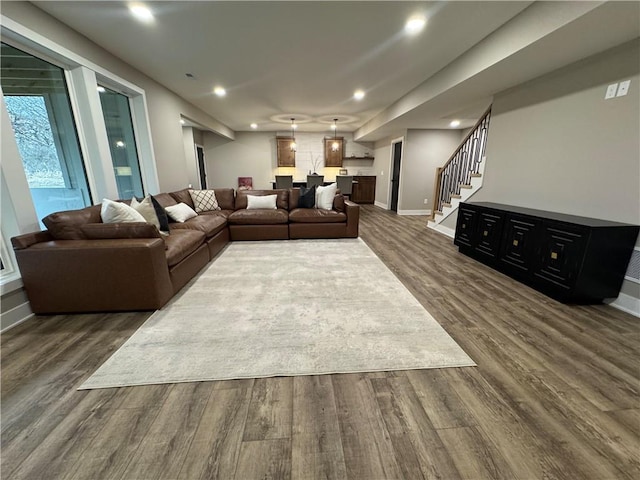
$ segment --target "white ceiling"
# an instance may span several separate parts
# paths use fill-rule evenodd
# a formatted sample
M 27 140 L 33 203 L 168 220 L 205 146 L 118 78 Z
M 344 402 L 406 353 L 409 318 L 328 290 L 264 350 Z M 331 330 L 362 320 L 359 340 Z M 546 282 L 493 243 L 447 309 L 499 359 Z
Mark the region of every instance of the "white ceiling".
M 319 1 L 201 1 L 197 2 L 175 1 L 145 2 L 156 18 L 149 24 L 140 23 L 129 14 L 127 1 L 41 1 L 34 4 L 195 105 L 235 131 L 250 130 L 249 124 L 256 122 L 261 130 L 288 130 L 289 118 L 295 117 L 302 131 L 326 131 L 333 118 L 339 118 L 338 131 L 354 131 L 377 117 L 490 34 L 527 8 L 532 2 L 457 1 L 453 2 L 377 1 L 373 2 Z M 395 131 L 408 128 L 447 128 L 451 118 L 460 117 L 463 127 L 472 125 L 489 103 L 493 94 L 512 85 L 508 80 L 510 70 L 519 83 L 558 67 L 560 62 L 574 61 L 640 35 L 626 7 L 617 14 L 622 26 L 611 31 L 588 32 L 589 25 L 577 29 L 548 55 L 539 50 L 504 60 L 493 82 L 483 78 L 460 85 L 435 101 L 425 101 L 367 133 L 365 140 L 376 140 Z M 415 37 L 405 36 L 403 29 L 405 21 L 416 12 L 428 17 L 427 28 Z M 227 95 L 220 99 L 211 92 L 216 84 L 226 87 Z M 363 101 L 356 101 L 351 97 L 358 87 L 368 93 Z M 603 13 L 594 5 L 593 20 Z M 590 40 L 580 43 L 581 35 Z

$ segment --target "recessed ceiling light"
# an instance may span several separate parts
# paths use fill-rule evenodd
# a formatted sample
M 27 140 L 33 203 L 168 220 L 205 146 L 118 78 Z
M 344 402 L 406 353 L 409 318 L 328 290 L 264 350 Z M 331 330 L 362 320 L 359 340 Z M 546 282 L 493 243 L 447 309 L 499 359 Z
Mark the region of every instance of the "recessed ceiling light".
M 100 93 L 104 93 L 106 91 L 105 87 L 101 86 L 99 86 L 98 85 L 97 90 Z
M 419 33 L 423 29 L 426 24 L 426 18 L 423 16 L 414 16 L 409 19 L 405 25 L 405 31 L 409 34 L 413 35 Z
M 258 127 L 257 123 L 253 123 L 249 126 L 253 129 L 257 129 Z
M 186 123 L 184 119 L 180 119 L 180 124 L 185 125 L 185 123 Z
M 130 4 L 129 8 L 132 14 L 139 20 L 147 23 L 153 21 L 153 15 L 150 9 L 145 6 L 141 4 Z
M 116 141 L 115 145 L 117 145 L 115 146 L 119 148 L 123 148 L 125 147 L 125 143 L 123 141 L 119 140 L 117 141 Z
M 450 126 L 456 128 L 454 127 L 458 127 L 460 125 L 460 121 L 458 120 L 454 120 L 450 122 Z
M 354 97 L 356 100 L 360 100 L 364 98 L 365 94 L 366 93 L 362 90 L 356 90 L 354 93 Z
M 226 94 L 226 90 L 222 87 L 219 86 L 214 88 L 214 92 L 217 96 L 222 97 L 224 97 Z

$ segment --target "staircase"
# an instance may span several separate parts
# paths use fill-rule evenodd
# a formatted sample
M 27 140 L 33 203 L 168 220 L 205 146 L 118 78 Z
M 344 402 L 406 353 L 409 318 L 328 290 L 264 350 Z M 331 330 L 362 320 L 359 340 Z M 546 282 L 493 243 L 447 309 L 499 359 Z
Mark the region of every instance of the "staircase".
M 491 108 L 489 107 L 444 166 L 437 169 L 434 190 L 434 201 L 432 209 L 433 214 L 428 223 L 428 227 L 453 236 L 452 230 L 439 225 L 441 222 L 457 210 L 459 204 L 469 198 L 482 187 L 482 178 L 486 162 L 485 152 L 490 118 Z

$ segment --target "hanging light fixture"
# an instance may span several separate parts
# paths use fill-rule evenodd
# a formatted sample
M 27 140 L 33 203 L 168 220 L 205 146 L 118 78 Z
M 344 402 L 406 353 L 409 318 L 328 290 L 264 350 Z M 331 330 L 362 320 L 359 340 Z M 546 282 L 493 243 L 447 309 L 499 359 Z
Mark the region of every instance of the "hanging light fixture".
M 297 149 L 297 145 L 295 139 L 295 129 L 296 127 L 295 122 L 295 118 L 291 118 L 291 124 L 292 140 L 290 144 L 290 150 L 295 153 Z
M 337 119 L 334 119 L 334 123 L 333 127 L 334 131 L 334 140 L 331 147 L 332 152 L 336 152 L 338 151 L 340 146 L 338 141 L 337 138 Z

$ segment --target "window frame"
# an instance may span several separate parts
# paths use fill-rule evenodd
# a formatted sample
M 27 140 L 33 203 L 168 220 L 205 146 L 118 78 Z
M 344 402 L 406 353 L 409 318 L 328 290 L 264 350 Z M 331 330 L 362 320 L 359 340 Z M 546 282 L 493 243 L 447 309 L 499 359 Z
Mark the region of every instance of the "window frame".
M 151 133 L 145 90 L 8 17 L 0 15 L 1 24 L 0 41 L 19 49 L 61 68 L 64 72 L 77 136 L 90 191 L 90 203 L 97 204 L 104 198 L 117 198 L 116 184 L 99 95 L 97 88 L 99 83 L 128 96 L 143 187 L 146 193 L 159 191 L 159 184 Z M 3 194 L 8 196 L 7 201 L 2 202 L 3 225 L 1 230 L 0 251 L 6 264 L 13 265 L 13 272 L 0 271 L 0 286 L 3 294 L 22 287 L 12 250 L 8 247 L 10 237 L 37 230 L 39 222 L 33 205 L 19 211 L 14 207 L 24 202 L 29 191 L 25 174 L 17 171 L 16 161 L 20 159 L 20 168 L 23 168 L 19 154 L 15 159 L 12 145 L 6 147 L 13 153 L 2 160 L 2 183 L 12 184 Z M 0 106 L 5 111 L 0 113 L 6 114 L 6 107 L 3 100 Z M 10 125 L 1 128 L 12 130 Z M 0 87 L 0 94 L 4 96 Z

